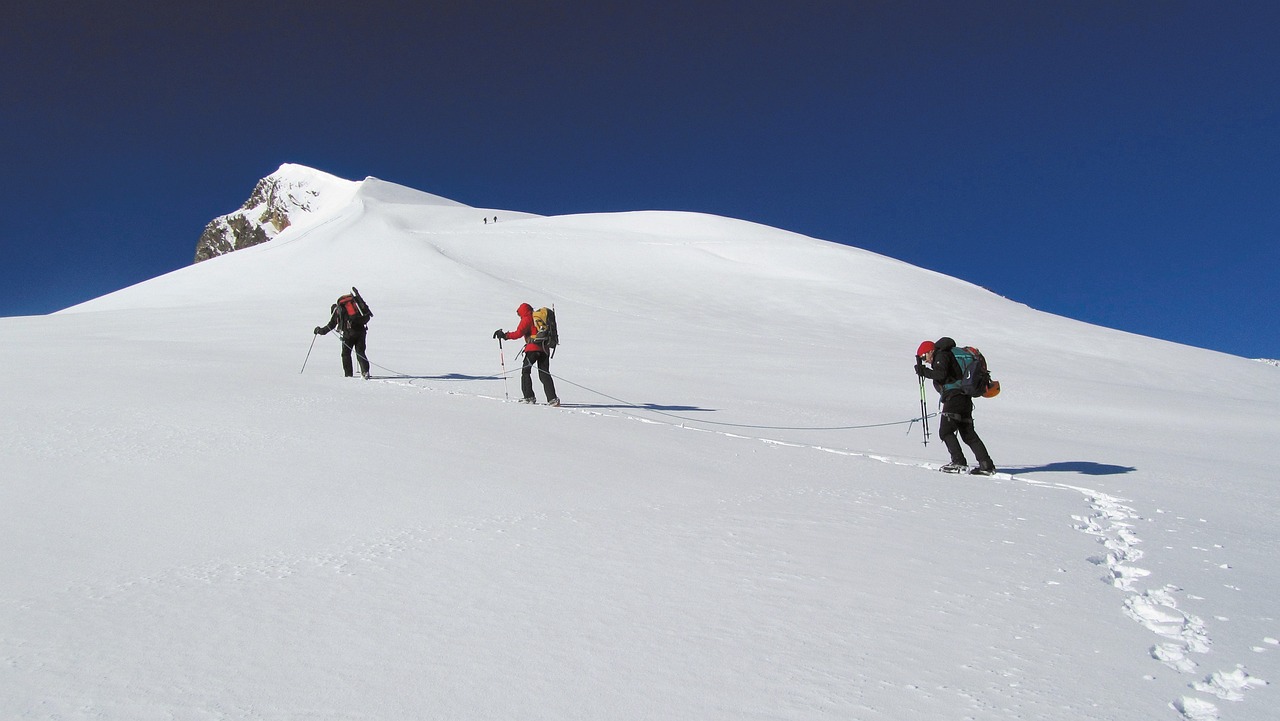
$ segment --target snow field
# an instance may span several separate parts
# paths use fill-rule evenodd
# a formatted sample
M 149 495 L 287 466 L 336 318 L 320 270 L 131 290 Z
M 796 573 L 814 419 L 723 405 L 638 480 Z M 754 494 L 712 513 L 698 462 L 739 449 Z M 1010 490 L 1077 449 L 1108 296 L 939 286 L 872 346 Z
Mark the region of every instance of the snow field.
M 264 244 L 176 272 L 50 317 L 0 319 L 18 381 L 4 386 L 4 470 L 0 485 L 0 716 L 7 718 L 322 718 L 1269 719 L 1280 656 L 1274 608 L 1277 494 L 1270 465 L 1280 390 L 1273 367 L 1050 317 L 958 281 L 861 251 L 729 219 L 676 212 L 548 218 L 444 204 L 390 184 L 366 181 L 351 202 Z M 920 445 L 919 396 L 909 357 L 920 340 L 946 334 L 984 349 L 1005 392 L 977 408 L 978 428 L 1004 472 L 986 480 L 931 472 L 947 459 L 939 441 Z M 505 380 L 492 330 L 513 328 L 519 302 L 557 306 L 565 343 L 551 364 L 565 408 L 518 405 L 517 344 L 505 344 Z M 376 381 L 339 378 L 336 339 L 310 337 L 335 296 L 356 284 L 375 310 L 368 346 Z

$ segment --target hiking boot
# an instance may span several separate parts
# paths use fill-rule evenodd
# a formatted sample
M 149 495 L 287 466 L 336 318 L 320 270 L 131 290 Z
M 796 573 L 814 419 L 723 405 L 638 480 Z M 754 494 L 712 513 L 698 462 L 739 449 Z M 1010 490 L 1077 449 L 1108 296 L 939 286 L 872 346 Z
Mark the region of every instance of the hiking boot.
M 976 468 L 971 471 L 972 475 L 991 476 L 997 472 L 997 470 L 993 463 L 989 461 L 983 462 Z
M 557 398 L 553 398 L 548 400 L 548 406 L 560 406 L 560 400 Z
M 959 474 L 966 473 L 970 470 L 966 463 L 952 463 L 949 463 L 941 467 L 940 470 L 945 473 Z
M 536 398 L 531 397 L 522 398 L 519 402 L 529 404 L 536 404 Z

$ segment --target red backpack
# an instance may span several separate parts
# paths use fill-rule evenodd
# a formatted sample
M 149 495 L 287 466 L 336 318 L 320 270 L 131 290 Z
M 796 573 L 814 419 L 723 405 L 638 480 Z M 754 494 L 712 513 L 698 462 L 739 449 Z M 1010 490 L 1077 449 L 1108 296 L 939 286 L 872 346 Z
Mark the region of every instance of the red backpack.
M 336 304 L 338 308 L 342 328 L 346 329 L 358 326 L 364 326 L 373 315 L 370 309 L 357 292 L 352 294 L 345 294 L 338 299 Z

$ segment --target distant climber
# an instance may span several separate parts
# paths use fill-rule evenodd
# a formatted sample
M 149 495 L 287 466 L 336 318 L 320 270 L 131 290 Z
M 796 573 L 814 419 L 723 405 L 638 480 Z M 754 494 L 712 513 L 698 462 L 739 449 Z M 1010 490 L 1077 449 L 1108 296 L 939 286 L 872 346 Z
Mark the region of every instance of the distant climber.
M 510 340 L 525 339 L 525 345 L 523 349 L 524 359 L 521 378 L 522 403 L 536 403 L 531 374 L 532 367 L 536 364 L 539 370 L 539 376 L 549 405 L 559 406 L 560 402 L 556 394 L 553 378 L 549 372 L 549 355 L 546 341 L 537 341 L 538 329 L 535 324 L 533 307 L 527 303 L 523 303 L 516 309 L 521 321 L 517 329 L 509 333 L 501 329 L 494 332 L 493 338 Z
M 962 375 L 962 370 L 953 352 L 957 343 L 949 337 L 944 337 L 935 342 L 929 341 L 922 342 L 917 351 L 915 370 L 918 376 L 932 380 L 940 395 L 942 420 L 937 431 L 950 453 L 950 462 L 940 470 L 951 473 L 969 472 L 967 461 L 960 443 L 960 439 L 971 448 L 979 465 L 971 472 L 977 475 L 991 475 L 996 472 L 996 468 L 983 442 L 974 429 L 973 412 L 973 399 L 960 388 L 959 381 Z
M 315 327 L 314 334 L 325 335 L 336 328 L 340 331 L 342 366 L 346 377 L 353 377 L 353 367 L 351 353 L 355 351 L 362 378 L 368 379 L 370 364 L 366 355 L 366 346 L 367 324 L 373 314 L 354 286 L 351 294 L 341 295 L 331 308 L 331 317 L 327 325 Z

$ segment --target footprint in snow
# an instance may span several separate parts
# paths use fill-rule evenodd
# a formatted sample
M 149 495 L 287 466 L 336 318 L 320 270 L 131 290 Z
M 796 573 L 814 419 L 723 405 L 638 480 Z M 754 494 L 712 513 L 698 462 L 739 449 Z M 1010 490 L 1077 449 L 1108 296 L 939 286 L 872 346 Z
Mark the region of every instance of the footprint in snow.
M 1243 692 L 1249 689 L 1268 685 L 1266 681 L 1252 677 L 1240 665 L 1235 670 L 1228 672 L 1215 672 L 1202 681 L 1194 683 L 1192 687 L 1201 692 L 1211 694 L 1225 700 L 1234 701 L 1240 701 L 1244 699 Z

